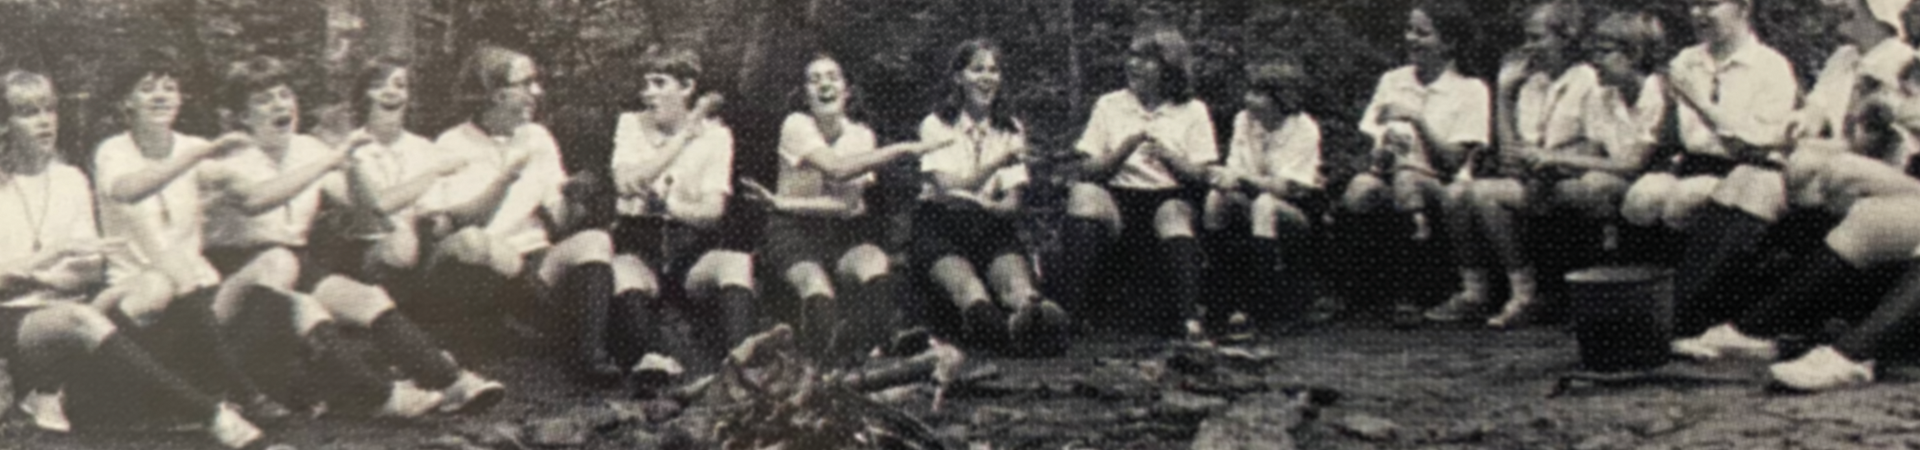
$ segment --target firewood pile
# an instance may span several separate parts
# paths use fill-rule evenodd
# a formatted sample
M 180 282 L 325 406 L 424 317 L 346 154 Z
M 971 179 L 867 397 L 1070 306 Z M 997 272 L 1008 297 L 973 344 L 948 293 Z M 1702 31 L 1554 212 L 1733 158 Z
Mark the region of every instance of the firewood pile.
M 683 381 L 677 372 L 646 371 L 646 379 L 631 383 L 634 398 L 610 401 L 603 407 L 582 407 L 556 416 L 474 427 L 428 443 L 427 447 L 459 450 L 557 448 L 720 449 L 733 450 L 822 449 L 891 449 L 1074 448 L 1292 448 L 1290 430 L 1315 418 L 1316 412 L 1339 396 L 1330 390 L 1297 385 L 1268 373 L 1281 361 L 1266 350 L 1179 342 L 1136 355 L 1073 359 L 980 361 L 926 334 L 910 335 L 894 344 L 895 356 L 876 355 L 862 366 L 849 368 L 823 367 L 797 353 L 792 328 L 780 325 L 748 339 L 730 352 L 720 373 Z

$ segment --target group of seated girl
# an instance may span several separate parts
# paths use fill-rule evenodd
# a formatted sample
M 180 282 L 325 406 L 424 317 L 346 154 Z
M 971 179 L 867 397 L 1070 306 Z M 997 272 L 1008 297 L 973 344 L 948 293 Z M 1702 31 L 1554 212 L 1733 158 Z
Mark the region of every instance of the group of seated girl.
M 734 177 L 735 143 L 692 51 L 654 47 L 638 58 L 641 111 L 618 115 L 607 170 L 567 172 L 554 137 L 534 119 L 543 91 L 532 58 L 500 47 L 477 47 L 454 76 L 459 123 L 430 140 L 405 129 L 414 72 L 386 59 L 367 63 L 351 98 L 360 129 L 329 142 L 299 133 L 300 106 L 284 64 L 262 56 L 232 64 L 213 96 L 227 132 L 210 141 L 173 131 L 183 98 L 177 70 L 161 52 L 110 84 L 127 130 L 98 144 L 88 176 L 56 155 L 57 97 L 49 78 L 20 70 L 4 75 L 0 197 L 0 227 L 0 354 L 12 359 L 21 408 L 43 429 L 69 429 L 65 406 L 136 389 L 235 448 L 261 439 L 254 422 L 285 420 L 298 409 L 406 418 L 483 409 L 504 398 L 505 386 L 460 366 L 416 321 L 484 328 L 508 326 L 548 337 L 573 373 L 596 383 L 683 359 L 699 374 L 719 370 L 729 347 L 774 321 L 795 322 L 800 352 L 826 365 L 852 364 L 887 344 L 895 329 L 946 316 L 935 333 L 981 349 L 1042 355 L 1065 352 L 1082 316 L 1124 316 L 1151 331 L 1213 339 L 1213 325 L 1246 326 L 1245 306 L 1207 298 L 1206 284 L 1234 280 L 1207 259 L 1228 246 L 1251 250 L 1257 278 L 1286 272 L 1316 304 L 1331 301 L 1302 251 L 1343 219 L 1373 215 L 1405 220 L 1410 246 L 1445 238 L 1460 276 L 1460 290 L 1431 310 L 1397 299 L 1397 309 L 1441 323 L 1481 317 L 1493 328 L 1525 323 L 1542 303 L 1530 225 L 1553 216 L 1584 219 L 1607 249 L 1619 248 L 1623 226 L 1672 228 L 1687 240 L 1678 275 L 1675 353 L 1696 357 L 1774 356 L 1777 337 L 1812 334 L 1830 318 L 1863 321 L 1834 342 L 1772 368 L 1777 381 L 1801 389 L 1828 389 L 1872 380 L 1872 363 L 1912 325 L 1920 298 L 1920 229 L 1906 222 L 1920 207 L 1920 184 L 1906 169 L 1920 121 L 1920 69 L 1905 40 L 1904 1 L 1837 1 L 1843 45 L 1834 52 L 1802 107 L 1789 62 L 1754 36 L 1748 0 L 1690 3 L 1699 43 L 1666 59 L 1661 20 L 1641 10 L 1593 11 L 1574 2 L 1546 2 L 1525 11 L 1525 44 L 1502 62 L 1493 88 L 1462 71 L 1477 25 L 1463 2 L 1426 0 L 1406 15 L 1407 65 L 1383 74 L 1355 130 L 1369 138 L 1366 168 L 1334 193 L 1324 173 L 1321 124 L 1306 110 L 1312 81 L 1301 62 L 1258 56 L 1245 66 L 1244 110 L 1233 117 L 1224 164 L 1207 105 L 1195 97 L 1192 49 L 1177 31 L 1158 27 L 1138 33 L 1125 60 L 1125 87 L 1098 98 L 1078 139 L 1066 189 L 1059 257 L 1036 261 L 1026 232 L 1035 151 L 1002 83 L 1003 48 L 984 38 L 961 42 L 941 72 L 946 94 L 921 121 L 916 140 L 886 145 L 847 108 L 856 90 L 837 60 L 822 53 L 806 61 L 794 109 L 779 126 L 777 182 L 772 188 Z M 920 172 L 907 248 L 886 250 L 866 193 L 881 170 L 913 161 Z M 768 211 L 763 244 L 741 244 L 721 224 L 730 211 L 750 207 Z M 694 349 L 658 346 L 669 307 L 692 321 Z M 376 356 L 350 351 L 343 327 L 373 339 Z M 1496 312 L 1490 274 L 1498 268 L 1510 291 Z M 779 295 L 798 307 L 786 318 L 763 306 Z M 1821 299 L 1837 292 L 1852 300 L 1837 312 Z M 1113 297 L 1143 292 L 1157 310 Z M 1248 302 L 1279 302 L 1273 290 Z

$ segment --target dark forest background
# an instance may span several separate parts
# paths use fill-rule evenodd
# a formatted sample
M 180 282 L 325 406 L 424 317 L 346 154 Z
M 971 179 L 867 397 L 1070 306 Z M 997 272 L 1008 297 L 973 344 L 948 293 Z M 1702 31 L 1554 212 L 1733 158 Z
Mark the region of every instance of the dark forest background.
M 206 136 L 218 131 L 208 100 L 217 67 L 251 54 L 285 57 L 298 69 L 306 126 L 325 136 L 329 108 L 342 103 L 352 66 L 376 54 L 404 54 L 417 64 L 415 131 L 430 137 L 459 119 L 446 113 L 451 75 L 466 50 L 484 41 L 524 50 L 539 61 L 548 93 L 543 120 L 560 140 L 572 171 L 604 167 L 617 112 L 635 107 L 639 77 L 630 64 L 651 43 L 692 47 L 702 53 L 707 73 L 701 85 L 730 96 L 722 117 L 735 129 L 741 175 L 764 179 L 772 177 L 774 133 L 801 78 L 801 62 L 815 51 L 830 51 L 845 65 L 882 140 L 909 139 L 941 88 L 939 71 L 954 43 L 975 36 L 995 37 L 1005 48 L 1006 85 L 1041 150 L 1062 151 L 1077 137 L 1094 98 L 1123 85 L 1121 66 L 1132 31 L 1149 24 L 1178 27 L 1194 43 L 1201 98 L 1210 106 L 1222 141 L 1238 104 L 1242 63 L 1259 58 L 1291 58 L 1304 64 L 1319 84 L 1313 110 L 1327 131 L 1328 177 L 1338 183 L 1359 168 L 1360 140 L 1352 126 L 1379 74 L 1401 63 L 1400 39 L 1411 0 L 254 0 L 9 0 L 0 4 L 0 51 L 9 64 L 52 74 L 63 93 L 63 149 L 73 162 L 89 161 L 94 143 L 120 129 L 108 100 L 96 97 L 117 65 L 155 44 L 177 48 L 193 72 L 186 75 L 188 103 L 179 128 Z M 1807 81 L 1831 46 L 1815 0 L 1758 1 L 1761 37 L 1789 56 Z M 1517 14 L 1528 0 L 1471 0 L 1484 22 L 1469 72 L 1490 74 L 1500 51 L 1518 44 Z M 1649 0 L 1591 1 L 1598 6 L 1628 7 L 1643 3 L 1666 16 L 1676 45 L 1691 41 L 1681 2 Z

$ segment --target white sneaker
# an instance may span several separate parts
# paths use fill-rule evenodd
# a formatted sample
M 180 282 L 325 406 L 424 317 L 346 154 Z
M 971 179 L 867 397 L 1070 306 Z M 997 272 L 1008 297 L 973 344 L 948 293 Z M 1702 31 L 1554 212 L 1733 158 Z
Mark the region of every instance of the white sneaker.
M 441 391 L 445 397 L 438 402 L 438 411 L 447 414 L 481 411 L 492 407 L 504 398 L 506 390 L 504 385 L 496 381 L 484 378 L 471 371 L 463 370 L 454 384 Z
M 1700 360 L 1715 360 L 1724 357 L 1738 357 L 1762 360 L 1771 360 L 1777 357 L 1777 349 L 1773 341 L 1743 335 L 1730 324 L 1721 324 L 1710 329 L 1697 337 L 1675 340 L 1669 345 L 1672 353 Z
M 657 373 L 669 379 L 680 376 L 686 372 L 683 365 L 673 358 L 650 352 L 644 355 L 642 359 L 632 367 L 630 371 L 635 374 L 652 373 Z
M 1444 323 L 1458 322 L 1481 314 L 1488 302 L 1486 294 L 1469 290 L 1463 290 L 1451 296 L 1447 302 L 1425 311 L 1421 316 L 1430 321 Z
M 1535 298 L 1521 297 L 1511 300 L 1505 304 L 1499 314 L 1487 320 L 1487 326 L 1497 329 L 1505 329 L 1515 327 L 1527 322 L 1537 301 Z
M 1824 391 L 1872 383 L 1874 379 L 1874 365 L 1872 361 L 1856 362 L 1842 354 L 1830 346 L 1823 345 L 1815 348 L 1799 358 L 1788 362 L 1778 363 L 1769 366 L 1769 373 L 1774 380 L 1785 386 L 1802 391 Z
M 244 448 L 254 443 L 263 437 L 262 431 L 239 414 L 232 405 L 222 404 L 209 424 L 207 431 L 212 438 L 225 448 Z
M 436 407 L 441 405 L 446 396 L 440 392 L 425 390 L 418 387 L 411 381 L 399 381 L 394 384 L 388 399 L 379 409 L 374 412 L 373 416 L 383 418 L 397 418 L 402 419 L 417 418 L 431 411 Z
M 64 391 L 47 392 L 31 391 L 18 401 L 18 406 L 21 411 L 31 418 L 35 426 L 44 431 L 60 433 L 67 433 L 71 431 L 71 424 L 64 411 L 63 403 L 64 397 Z

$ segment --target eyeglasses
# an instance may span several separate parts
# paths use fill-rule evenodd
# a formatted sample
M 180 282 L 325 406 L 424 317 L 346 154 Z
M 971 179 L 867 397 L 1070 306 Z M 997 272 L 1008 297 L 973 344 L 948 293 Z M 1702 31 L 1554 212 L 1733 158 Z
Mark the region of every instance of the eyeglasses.
M 527 77 L 516 80 L 511 80 L 501 86 L 502 89 L 525 88 L 538 83 L 538 77 Z

